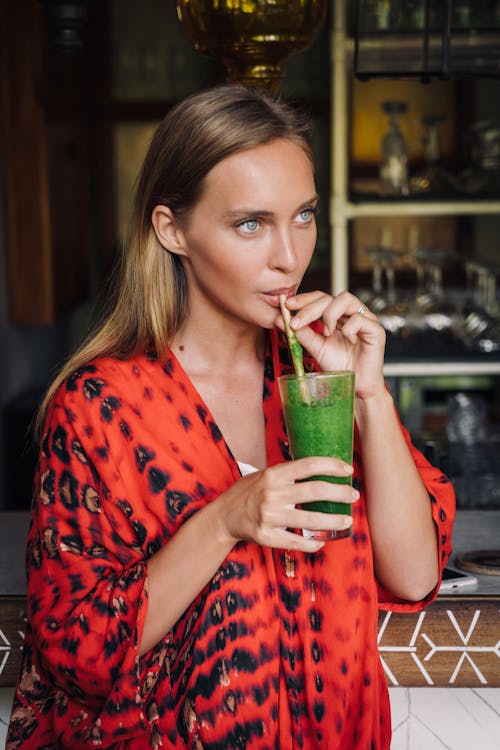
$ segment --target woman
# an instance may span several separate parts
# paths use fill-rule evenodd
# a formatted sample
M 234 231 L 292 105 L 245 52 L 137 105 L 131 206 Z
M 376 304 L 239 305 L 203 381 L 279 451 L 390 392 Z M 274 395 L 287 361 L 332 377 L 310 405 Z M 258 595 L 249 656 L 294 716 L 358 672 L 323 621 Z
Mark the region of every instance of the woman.
M 404 611 L 418 610 L 435 596 L 441 569 L 450 552 L 453 495 L 449 482 L 419 455 L 400 426 L 383 378 L 384 333 L 376 318 L 352 294 L 296 293 L 315 247 L 317 198 L 307 126 L 295 112 L 269 96 L 234 85 L 197 93 L 169 112 L 153 139 L 141 173 L 116 301 L 99 329 L 56 379 L 42 408 L 44 426 L 28 556 L 28 622 L 24 660 L 9 732 L 7 748 L 212 748 L 285 749 L 389 748 L 390 738 L 388 695 L 377 652 L 376 629 L 378 605 Z M 292 370 L 278 300 L 285 293 L 297 335 L 308 354 L 310 368 L 356 370 L 356 438 L 354 468 L 328 457 L 289 461 L 276 377 Z M 353 503 L 353 535 L 329 544 L 302 536 L 300 528 L 341 529 L 352 523 L 349 517 L 308 512 L 307 502 L 321 498 Z M 340 476 L 354 472 L 354 486 L 299 481 L 316 474 Z

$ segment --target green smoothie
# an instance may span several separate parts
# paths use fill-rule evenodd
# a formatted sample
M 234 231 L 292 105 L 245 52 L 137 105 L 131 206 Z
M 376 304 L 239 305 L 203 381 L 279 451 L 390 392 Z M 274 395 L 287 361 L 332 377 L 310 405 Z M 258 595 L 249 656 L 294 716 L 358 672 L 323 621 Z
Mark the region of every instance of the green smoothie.
M 342 372 L 332 373 L 311 373 L 302 378 L 291 376 L 284 376 L 279 379 L 282 399 L 291 452 L 294 459 L 310 456 L 326 456 L 337 457 L 349 464 L 352 464 L 353 431 L 354 372 Z M 351 504 L 327 501 L 315 501 L 303 507 L 308 510 L 351 515 Z M 310 477 L 307 481 L 317 479 L 340 484 L 351 484 L 351 476 L 343 477 L 321 476 Z

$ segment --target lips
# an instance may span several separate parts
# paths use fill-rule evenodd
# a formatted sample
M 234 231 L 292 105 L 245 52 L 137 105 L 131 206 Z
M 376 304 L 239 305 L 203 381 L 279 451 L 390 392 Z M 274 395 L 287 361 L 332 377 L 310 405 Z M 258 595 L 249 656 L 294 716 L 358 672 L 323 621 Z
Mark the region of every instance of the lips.
M 287 297 L 290 297 L 294 295 L 295 288 L 293 287 L 288 287 L 284 288 L 279 288 L 265 293 L 272 296 L 279 296 L 285 293 Z
M 282 287 L 284 288 L 275 289 L 264 293 L 264 295 L 269 304 L 274 307 L 279 308 L 279 299 L 281 295 L 286 294 L 287 298 L 293 296 L 295 293 L 295 287 Z

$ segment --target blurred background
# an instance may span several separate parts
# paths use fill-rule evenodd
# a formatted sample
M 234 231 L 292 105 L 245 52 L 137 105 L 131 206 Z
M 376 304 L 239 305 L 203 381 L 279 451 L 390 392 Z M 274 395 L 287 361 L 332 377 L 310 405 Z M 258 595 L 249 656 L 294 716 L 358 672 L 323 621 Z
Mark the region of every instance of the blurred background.
M 320 207 L 317 250 L 303 288 L 352 289 L 378 314 L 388 333 L 386 376 L 404 422 L 425 454 L 454 478 L 460 507 L 499 508 L 500 372 L 499 276 L 500 272 L 500 2 L 462 0 L 446 3 L 386 0 L 310 2 L 304 39 L 285 48 L 280 77 L 256 82 L 270 86 L 311 114 Z M 287 17 L 297 20 L 299 3 L 228 0 L 212 3 L 165 0 L 83 0 L 71 4 L 54 0 L 1 0 L 0 15 L 0 510 L 29 508 L 35 452 L 29 429 L 40 398 L 56 369 L 84 337 L 106 294 L 106 281 L 125 236 L 133 186 L 152 132 L 167 110 L 185 95 L 227 79 L 223 40 L 195 30 L 190 7 L 218 9 L 217 28 L 234 37 L 246 32 L 237 19 L 275 13 L 288 4 Z

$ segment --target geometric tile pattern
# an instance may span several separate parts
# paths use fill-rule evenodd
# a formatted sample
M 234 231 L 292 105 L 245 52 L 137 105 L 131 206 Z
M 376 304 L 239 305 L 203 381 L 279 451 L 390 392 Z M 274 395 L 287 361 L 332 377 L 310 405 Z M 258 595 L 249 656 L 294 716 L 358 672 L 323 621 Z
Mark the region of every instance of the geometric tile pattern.
M 26 612 L 25 601 L 24 597 L 2 597 L 1 602 L 0 637 L 0 686 L 14 686 L 17 680 L 20 664 L 20 657 L 23 643 Z
M 450 686 L 461 687 L 500 686 L 500 600 L 496 598 L 472 600 L 468 599 L 438 601 L 420 613 L 404 613 L 380 612 L 378 638 L 379 651 L 389 686 Z

